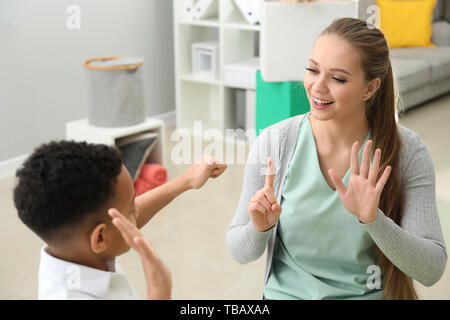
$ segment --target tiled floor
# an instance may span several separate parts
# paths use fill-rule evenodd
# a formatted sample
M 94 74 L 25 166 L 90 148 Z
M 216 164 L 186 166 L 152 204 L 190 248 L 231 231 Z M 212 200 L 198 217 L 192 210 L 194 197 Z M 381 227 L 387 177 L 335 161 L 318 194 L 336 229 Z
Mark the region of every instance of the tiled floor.
M 200 190 L 193 190 L 181 195 L 159 213 L 142 231 L 150 240 L 171 271 L 173 279 L 173 299 L 261 299 L 263 287 L 265 256 L 250 264 L 240 265 L 231 258 L 226 248 L 225 237 L 226 229 L 234 214 L 241 190 L 244 165 L 230 165 L 222 178 L 211 180 Z M 0 251 L 1 255 L 0 268 L 0 299 L 35 299 L 37 295 L 37 275 L 39 259 L 39 251 L 43 243 L 18 220 L 12 201 L 13 177 L 0 179 Z M 399 120 L 401 124 L 419 133 L 429 148 L 435 165 L 437 188 L 437 202 L 446 243 L 450 245 L 450 131 L 448 123 L 450 119 L 450 94 L 411 111 Z M 138 255 L 132 251 L 118 258 L 119 263 L 133 285 L 141 296 L 145 298 L 145 283 Z M 429 288 L 417 285 L 419 293 L 423 299 L 450 299 L 450 271 L 448 267 L 442 279 L 435 285 Z M 169 141 L 173 127 L 168 127 L 166 135 L 167 149 L 165 155 L 166 165 L 171 179 L 186 169 L 187 165 L 176 166 L 170 162 L 170 151 L 174 143 Z

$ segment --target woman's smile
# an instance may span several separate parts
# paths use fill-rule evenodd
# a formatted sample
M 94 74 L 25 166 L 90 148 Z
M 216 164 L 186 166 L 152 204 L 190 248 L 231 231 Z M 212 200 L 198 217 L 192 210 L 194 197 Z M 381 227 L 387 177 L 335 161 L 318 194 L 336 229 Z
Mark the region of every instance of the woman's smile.
M 312 103 L 311 104 L 317 109 L 321 110 L 325 109 L 334 104 L 334 101 L 327 100 L 323 100 L 315 97 L 313 96 L 311 100 Z

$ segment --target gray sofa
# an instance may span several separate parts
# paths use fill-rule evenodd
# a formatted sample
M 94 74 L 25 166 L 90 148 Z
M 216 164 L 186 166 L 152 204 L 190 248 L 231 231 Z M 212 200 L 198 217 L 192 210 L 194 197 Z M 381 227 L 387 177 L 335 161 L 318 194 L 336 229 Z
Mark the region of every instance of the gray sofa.
M 434 98 L 450 92 L 450 0 L 438 0 L 434 13 L 433 20 L 433 31 L 432 42 L 437 46 L 433 47 L 419 47 L 397 48 L 391 49 L 390 52 L 392 65 L 399 95 L 398 108 L 400 112 L 408 110 Z

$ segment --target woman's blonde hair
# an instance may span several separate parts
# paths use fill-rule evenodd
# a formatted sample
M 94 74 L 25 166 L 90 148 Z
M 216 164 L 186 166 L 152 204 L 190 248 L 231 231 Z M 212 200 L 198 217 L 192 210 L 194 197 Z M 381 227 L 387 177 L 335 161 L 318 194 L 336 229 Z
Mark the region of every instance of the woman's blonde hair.
M 379 207 L 387 217 L 391 218 L 396 224 L 400 225 L 402 217 L 404 194 L 403 194 L 399 163 L 400 152 L 402 147 L 396 121 L 396 104 L 393 73 L 389 55 L 388 45 L 382 32 L 378 29 L 359 19 L 351 18 L 342 18 L 335 21 L 323 31 L 320 35 L 335 35 L 346 41 L 360 52 L 360 62 L 367 81 L 377 78 L 381 79 L 381 85 L 372 97 L 366 102 L 365 111 L 372 135 L 374 150 L 378 148 L 382 151 L 379 178 L 387 164 L 393 168 L 381 195 Z M 374 255 L 374 261 L 380 266 L 384 277 L 384 299 L 418 299 L 412 279 L 397 268 L 383 253 L 377 246 Z

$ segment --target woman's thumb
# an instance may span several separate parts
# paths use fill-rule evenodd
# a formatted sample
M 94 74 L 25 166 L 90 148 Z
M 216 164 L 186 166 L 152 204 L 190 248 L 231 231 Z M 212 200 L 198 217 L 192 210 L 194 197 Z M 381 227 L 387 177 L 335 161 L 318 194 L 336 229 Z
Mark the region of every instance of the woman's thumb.
M 279 214 L 281 213 L 282 209 L 282 208 L 278 203 L 274 203 L 271 208 L 274 213 Z

